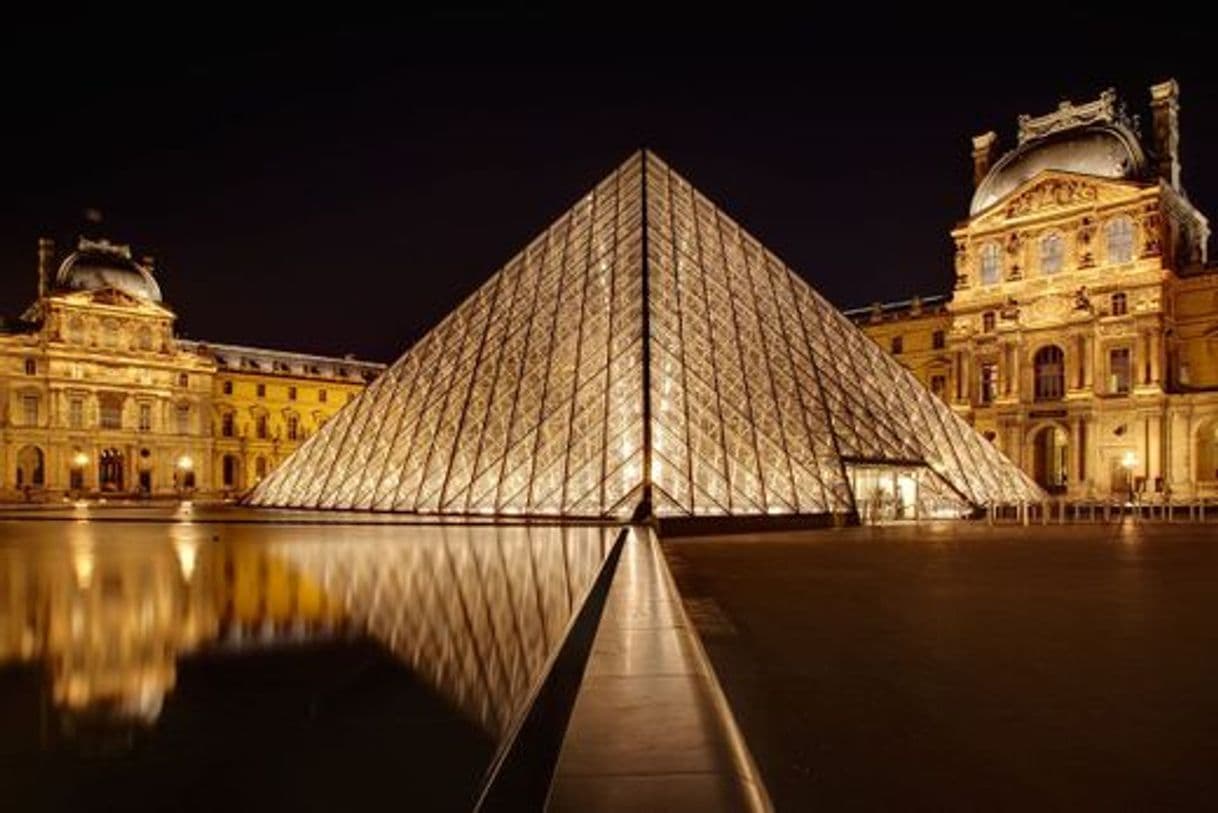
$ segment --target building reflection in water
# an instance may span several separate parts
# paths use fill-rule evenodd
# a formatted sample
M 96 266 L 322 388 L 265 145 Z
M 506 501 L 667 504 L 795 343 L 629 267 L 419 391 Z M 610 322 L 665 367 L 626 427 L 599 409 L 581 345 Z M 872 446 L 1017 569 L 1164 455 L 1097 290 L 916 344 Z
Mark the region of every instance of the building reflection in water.
M 452 526 L 304 526 L 98 523 L 66 521 L 37 542 L 10 542 L 0 548 L 0 666 L 26 665 L 41 668 L 49 715 L 59 722 L 43 735 L 72 738 L 105 729 L 116 731 L 152 727 L 172 697 L 179 660 L 200 654 L 236 655 L 341 639 L 372 639 L 410 669 L 423 683 L 496 740 L 510 727 L 606 555 L 614 530 L 594 527 Z

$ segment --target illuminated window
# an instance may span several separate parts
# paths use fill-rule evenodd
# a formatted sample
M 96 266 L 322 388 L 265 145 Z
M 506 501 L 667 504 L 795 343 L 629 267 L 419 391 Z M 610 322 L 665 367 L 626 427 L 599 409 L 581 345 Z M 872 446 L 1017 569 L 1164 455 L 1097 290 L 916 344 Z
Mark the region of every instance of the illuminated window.
M 1060 233 L 1054 232 L 1043 237 L 1040 242 L 1040 266 L 1043 274 L 1054 274 L 1061 270 L 1063 262 L 1064 250 L 1064 242 Z
M 980 369 L 980 404 L 991 404 L 997 395 L 998 373 L 997 363 L 993 362 L 986 362 L 981 364 Z
M 142 432 L 147 432 L 151 430 L 152 416 L 152 412 L 151 405 L 146 403 L 140 403 L 139 408 L 138 429 Z
M 1129 348 L 1116 348 L 1109 351 L 1110 392 L 1114 394 L 1129 394 L 1131 383 L 1131 356 Z
M 35 359 L 27 358 L 24 362 L 24 370 L 26 375 L 36 375 L 37 371 L 37 364 Z
M 983 285 L 990 285 L 1000 282 L 1002 268 L 1001 247 L 996 243 L 988 243 L 982 249 L 980 257 L 980 280 Z
M 893 336 L 891 340 L 891 353 L 894 355 L 900 355 L 903 351 L 903 336 Z
M 982 314 L 982 328 L 983 332 L 988 333 L 994 332 L 996 328 L 996 313 L 992 311 L 987 311 Z
M 235 432 L 234 425 L 234 416 L 232 412 L 227 412 L 222 415 L 221 424 L 221 435 L 224 437 L 233 437 Z
M 35 426 L 38 424 L 39 402 L 39 397 L 36 395 L 24 395 L 22 400 L 24 423 L 27 426 Z
M 1064 355 L 1061 349 L 1052 345 L 1040 349 L 1034 356 L 1034 369 L 1035 389 L 1034 396 L 1036 401 L 1060 400 L 1064 393 Z
M 1127 298 L 1125 293 L 1114 293 L 1111 297 L 1111 313 L 1115 316 L 1127 315 Z
M 932 349 L 943 349 L 945 346 L 945 332 L 942 330 L 935 330 L 932 335 Z
M 255 474 L 258 479 L 265 477 L 267 470 L 267 462 L 265 456 L 258 456 L 255 460 Z
M 1133 258 L 1134 238 L 1132 221 L 1127 217 L 1118 217 L 1109 221 L 1106 226 L 1107 261 L 1112 264 L 1129 263 Z

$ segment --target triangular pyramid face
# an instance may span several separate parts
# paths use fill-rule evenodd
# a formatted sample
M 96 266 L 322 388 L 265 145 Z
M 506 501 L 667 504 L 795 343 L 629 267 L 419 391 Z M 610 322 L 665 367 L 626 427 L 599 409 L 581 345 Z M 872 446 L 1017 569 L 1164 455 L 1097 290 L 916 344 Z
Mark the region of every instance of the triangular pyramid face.
M 1042 499 L 1036 485 L 766 249 L 654 156 L 642 152 L 632 157 L 488 281 L 260 484 L 249 500 L 256 505 L 452 514 L 628 517 L 641 502 L 659 516 L 855 513 L 879 471 L 919 482 L 935 502 L 977 505 Z

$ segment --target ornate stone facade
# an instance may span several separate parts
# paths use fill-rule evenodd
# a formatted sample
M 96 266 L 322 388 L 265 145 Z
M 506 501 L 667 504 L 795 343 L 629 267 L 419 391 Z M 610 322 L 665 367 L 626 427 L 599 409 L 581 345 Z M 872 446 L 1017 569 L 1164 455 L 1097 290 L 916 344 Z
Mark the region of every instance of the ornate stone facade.
M 0 499 L 42 499 L 75 494 L 130 495 L 236 494 L 251 486 L 359 391 L 384 367 L 372 363 L 182 340 L 174 335 L 175 313 L 163 303 L 148 260 L 136 262 L 127 247 L 83 239 L 53 275 L 54 246 L 45 240 L 39 243 L 38 298 L 23 316 L 0 329 Z
M 936 309 L 915 309 L 910 302 L 849 312 L 886 349 L 903 344 L 901 359 L 1043 486 L 1074 498 L 1127 496 L 1132 492 L 1181 498 L 1218 495 L 1218 267 L 1207 264 L 1208 221 L 1189 201 L 1179 181 L 1176 83 L 1170 81 L 1152 87 L 1153 141 L 1146 145 L 1110 91 L 1086 106 L 1065 103 L 1046 117 L 1020 117 L 1018 145 L 994 163 L 992 133 L 972 140 L 976 191 L 970 217 L 953 229 L 956 281 L 951 299 Z M 946 337 L 939 348 L 927 350 L 935 334 Z

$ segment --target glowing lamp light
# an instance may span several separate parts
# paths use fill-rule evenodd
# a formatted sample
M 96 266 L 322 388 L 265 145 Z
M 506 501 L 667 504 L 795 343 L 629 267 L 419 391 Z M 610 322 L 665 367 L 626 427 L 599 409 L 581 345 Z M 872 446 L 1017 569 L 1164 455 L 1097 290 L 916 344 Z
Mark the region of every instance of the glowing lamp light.
M 1125 469 L 1132 471 L 1137 466 L 1137 459 L 1135 453 L 1132 451 L 1126 451 L 1122 457 L 1121 464 Z
M 193 461 L 191 457 L 187 455 L 183 455 L 178 458 L 176 465 L 181 471 L 190 471 L 193 467 Z
M 88 464 L 89 458 L 87 454 L 82 451 L 77 451 L 72 458 L 72 465 L 77 468 L 82 468 Z

